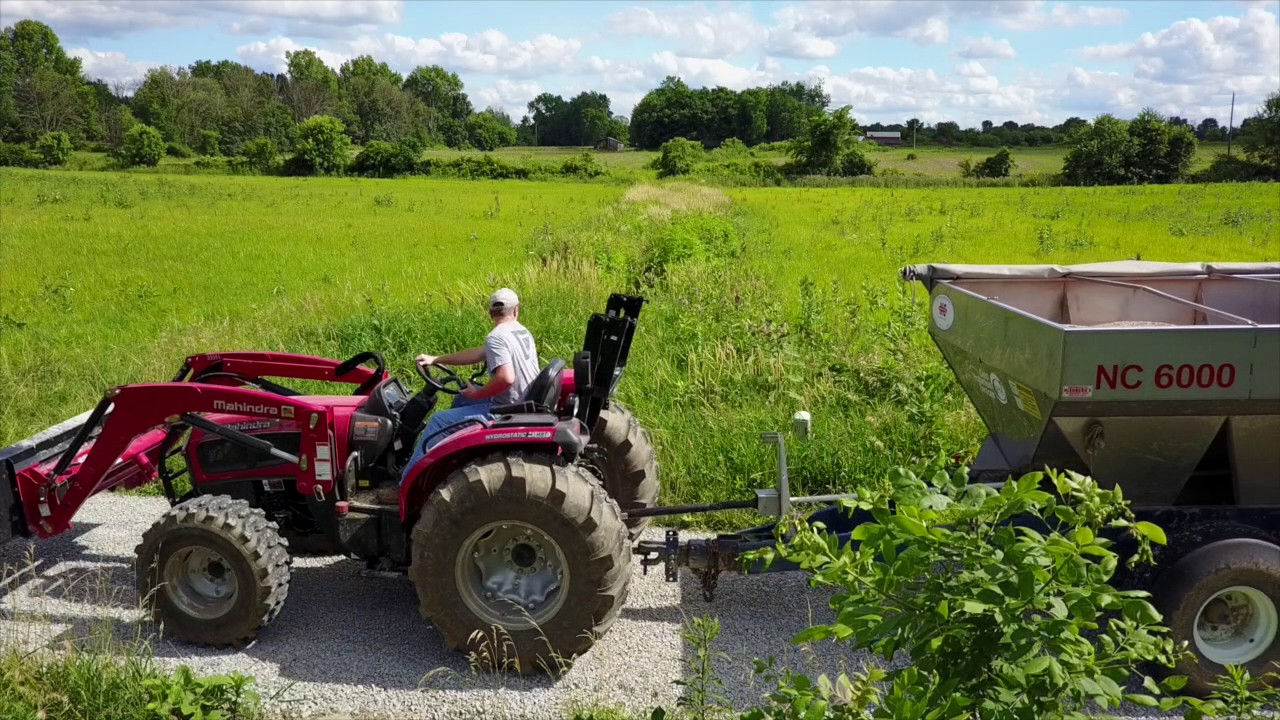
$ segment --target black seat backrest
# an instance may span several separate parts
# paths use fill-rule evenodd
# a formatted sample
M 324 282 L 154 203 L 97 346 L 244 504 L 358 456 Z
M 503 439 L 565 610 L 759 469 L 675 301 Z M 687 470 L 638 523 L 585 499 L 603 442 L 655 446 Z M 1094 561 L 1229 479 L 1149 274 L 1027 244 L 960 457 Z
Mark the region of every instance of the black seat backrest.
M 529 405 L 536 406 L 541 412 L 553 412 L 557 407 L 563 384 L 563 373 L 566 363 L 561 359 L 553 359 L 527 387 L 519 402 L 513 406 Z

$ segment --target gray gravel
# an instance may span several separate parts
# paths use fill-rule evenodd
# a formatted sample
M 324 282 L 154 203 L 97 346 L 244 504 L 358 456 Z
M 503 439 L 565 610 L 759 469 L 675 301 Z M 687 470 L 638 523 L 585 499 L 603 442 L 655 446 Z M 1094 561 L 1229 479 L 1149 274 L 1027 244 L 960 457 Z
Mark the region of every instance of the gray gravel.
M 808 588 L 801 574 L 783 573 L 755 577 L 721 576 L 715 602 L 705 603 L 697 582 L 686 576 L 678 583 L 664 583 L 660 567 L 644 577 L 637 564 L 628 602 L 611 631 L 561 679 L 517 677 L 472 671 L 463 655 L 445 650 L 435 629 L 419 616 L 413 588 L 406 577 L 371 575 L 353 559 L 296 558 L 290 592 L 283 611 L 253 645 L 241 652 L 213 651 L 159 639 L 152 642 L 157 659 L 166 665 L 188 664 L 201 673 L 238 671 L 254 675 L 265 697 L 279 693 L 270 705 L 294 717 L 318 717 L 347 713 L 362 718 L 566 718 L 583 706 L 625 706 L 638 711 L 660 704 L 674 708 L 685 651 L 678 632 L 685 617 L 714 613 L 723 627 L 716 649 L 730 657 L 718 667 L 733 702 L 740 707 L 757 699 L 763 690 L 753 679 L 751 658 L 775 656 L 787 666 L 828 674 L 861 667 L 861 657 L 829 644 L 800 650 L 787 641 L 811 622 L 830 619 L 825 592 Z M 138 537 L 168 506 L 163 499 L 103 495 L 88 502 L 70 534 L 33 544 L 14 542 L 0 549 L 0 565 L 25 567 L 31 554 L 35 569 L 0 586 L 0 640 L 39 643 L 107 626 L 121 639 L 154 632 L 137 613 L 131 562 Z M 658 540 L 662 530 L 650 530 L 647 536 Z

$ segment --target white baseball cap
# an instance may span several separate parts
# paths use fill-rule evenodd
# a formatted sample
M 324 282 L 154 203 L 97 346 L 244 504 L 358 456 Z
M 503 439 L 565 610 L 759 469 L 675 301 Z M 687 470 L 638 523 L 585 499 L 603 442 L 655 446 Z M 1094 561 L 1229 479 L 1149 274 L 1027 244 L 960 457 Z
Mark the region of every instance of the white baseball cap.
M 491 310 L 502 308 L 511 308 L 519 305 L 519 301 L 515 292 L 508 288 L 501 288 L 492 294 L 489 302 Z

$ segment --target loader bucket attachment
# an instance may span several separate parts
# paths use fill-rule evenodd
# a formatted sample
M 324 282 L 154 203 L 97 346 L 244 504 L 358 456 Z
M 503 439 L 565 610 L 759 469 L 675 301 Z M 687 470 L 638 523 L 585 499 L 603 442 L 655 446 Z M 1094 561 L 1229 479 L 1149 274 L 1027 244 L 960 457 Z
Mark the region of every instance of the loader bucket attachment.
M 1280 455 L 1274 438 L 1280 437 L 1280 263 L 1176 264 L 1126 261 L 1072 266 L 1036 265 L 919 265 L 902 269 L 902 278 L 921 282 L 929 291 L 929 332 L 990 432 L 973 465 L 973 480 L 986 483 L 1047 468 L 1076 470 L 1107 486 L 1120 485 L 1133 506 L 1280 504 Z
M 101 417 L 110 412 L 105 409 L 101 412 L 88 411 L 51 427 L 0 451 L 0 544 L 18 536 L 26 537 L 30 535 L 18 492 L 17 473 L 29 467 L 45 463 L 63 454 L 81 434 L 90 439 L 100 428 L 102 423 L 89 423 L 95 413 Z

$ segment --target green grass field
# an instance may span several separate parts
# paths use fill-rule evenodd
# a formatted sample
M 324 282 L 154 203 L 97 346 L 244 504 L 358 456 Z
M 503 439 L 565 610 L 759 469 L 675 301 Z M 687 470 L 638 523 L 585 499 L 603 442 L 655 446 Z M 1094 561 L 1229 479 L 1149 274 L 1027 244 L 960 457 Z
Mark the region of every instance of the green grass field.
M 1216 185 L 1086 188 L 754 188 L 725 190 L 671 183 L 639 185 L 489 181 L 306 179 L 16 170 L 0 170 L 0 447 L 91 407 L 111 384 L 167 380 L 189 353 L 258 348 L 346 357 L 361 350 L 382 350 L 413 389 L 419 386 L 409 362 L 419 352 L 442 352 L 478 342 L 488 326 L 482 303 L 492 289 L 505 284 L 520 292 L 543 358 L 569 358 L 579 347 L 588 313 L 602 309 L 609 291 L 639 291 L 649 298 L 620 396 L 652 431 L 659 448 L 666 503 L 736 498 L 772 482 L 773 465 L 758 433 L 788 427 L 795 409 L 814 412 L 815 438 L 790 450 L 797 492 L 841 489 L 881 478 L 890 467 L 976 451 L 984 430 L 927 335 L 923 288 L 898 281 L 899 267 L 920 262 L 1076 262 L 1131 258 L 1174 261 L 1275 260 L 1280 253 L 1275 185 Z

